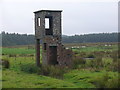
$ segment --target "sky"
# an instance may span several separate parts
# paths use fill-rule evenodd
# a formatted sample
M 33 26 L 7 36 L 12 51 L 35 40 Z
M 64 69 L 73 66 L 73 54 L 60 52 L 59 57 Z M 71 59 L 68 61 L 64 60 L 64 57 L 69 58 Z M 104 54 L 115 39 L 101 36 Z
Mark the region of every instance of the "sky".
M 33 34 L 35 33 L 34 24 L 34 14 L 33 12 L 40 10 L 62 10 L 62 34 L 67 35 L 83 34 L 94 33 L 105 33 L 118 32 L 118 0 L 0 0 L 0 29 L 1 31 L 5 31 L 11 33 L 29 34 Z

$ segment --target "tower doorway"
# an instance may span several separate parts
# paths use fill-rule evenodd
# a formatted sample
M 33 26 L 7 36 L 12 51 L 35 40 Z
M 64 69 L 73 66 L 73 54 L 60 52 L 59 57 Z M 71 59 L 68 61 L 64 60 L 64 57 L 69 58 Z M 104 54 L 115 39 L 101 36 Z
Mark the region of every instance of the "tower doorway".
M 58 64 L 57 59 L 57 46 L 49 46 L 49 64 L 54 65 Z

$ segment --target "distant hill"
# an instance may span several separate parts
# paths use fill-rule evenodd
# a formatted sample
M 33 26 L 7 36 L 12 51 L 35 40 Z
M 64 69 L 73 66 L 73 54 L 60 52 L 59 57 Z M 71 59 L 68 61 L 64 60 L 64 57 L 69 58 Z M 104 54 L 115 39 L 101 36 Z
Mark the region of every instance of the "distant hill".
M 71 36 L 63 35 L 62 38 L 62 42 L 65 43 L 86 43 L 90 42 L 88 43 L 103 42 L 118 42 L 118 33 L 100 33 L 96 34 L 91 34 L 77 35 Z M 2 35 L 2 46 L 9 46 L 22 45 L 26 45 L 35 44 L 35 40 L 34 35 L 20 34 L 16 33 L 18 34 L 14 33 L 7 33 L 3 31 L 0 35 L 0 38 Z

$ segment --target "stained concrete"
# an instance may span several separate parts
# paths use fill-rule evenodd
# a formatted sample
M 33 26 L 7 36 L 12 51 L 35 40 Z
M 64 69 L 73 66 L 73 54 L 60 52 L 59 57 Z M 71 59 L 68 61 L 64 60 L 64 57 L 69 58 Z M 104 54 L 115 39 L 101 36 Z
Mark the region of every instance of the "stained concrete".
M 59 10 L 42 10 L 34 12 L 35 16 L 35 31 L 36 47 L 36 63 L 38 67 L 39 65 L 40 56 L 39 49 L 39 45 L 37 44 L 40 44 L 38 40 L 41 40 L 42 42 L 42 64 L 45 65 L 54 65 L 67 66 L 71 66 L 72 64 L 72 51 L 68 49 L 65 49 L 64 45 L 62 45 L 62 37 L 61 37 L 62 35 L 61 30 L 62 32 L 61 27 L 61 12 L 63 11 Z M 49 20 L 49 28 L 45 28 L 45 18 L 48 18 Z M 39 20 L 37 19 L 40 18 Z M 39 22 L 40 19 L 40 24 Z

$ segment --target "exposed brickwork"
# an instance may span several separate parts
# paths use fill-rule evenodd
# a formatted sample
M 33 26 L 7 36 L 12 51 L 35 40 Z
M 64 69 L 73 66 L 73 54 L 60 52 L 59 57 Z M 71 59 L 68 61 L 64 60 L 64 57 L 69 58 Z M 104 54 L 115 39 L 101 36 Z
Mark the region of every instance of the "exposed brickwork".
M 45 65 L 51 64 L 53 65 L 57 65 L 55 64 L 62 66 L 71 66 L 72 64 L 72 51 L 70 50 L 65 49 L 61 42 L 61 13 L 62 11 L 41 10 L 41 11 L 34 12 L 35 14 L 35 37 L 37 42 L 35 43 L 38 44 L 39 44 L 38 40 L 42 40 L 42 64 Z M 37 50 L 39 50 L 38 46 L 40 45 L 35 45 L 37 46 L 36 49 L 36 62 L 40 62 L 39 61 L 39 59 L 37 59 L 41 56 L 38 55 L 39 51 Z M 45 18 L 48 18 L 49 20 L 49 28 L 45 28 L 45 24 L 46 24 Z M 40 18 L 40 21 L 38 21 L 38 18 Z M 40 65 L 37 63 L 38 67 Z M 40 26 L 39 24 L 40 22 Z
M 58 48 L 58 59 L 57 59 L 59 63 L 59 65 L 67 66 L 71 66 L 72 64 L 72 54 L 73 54 L 72 50 L 66 49 L 65 48 L 63 45 L 59 45 Z

